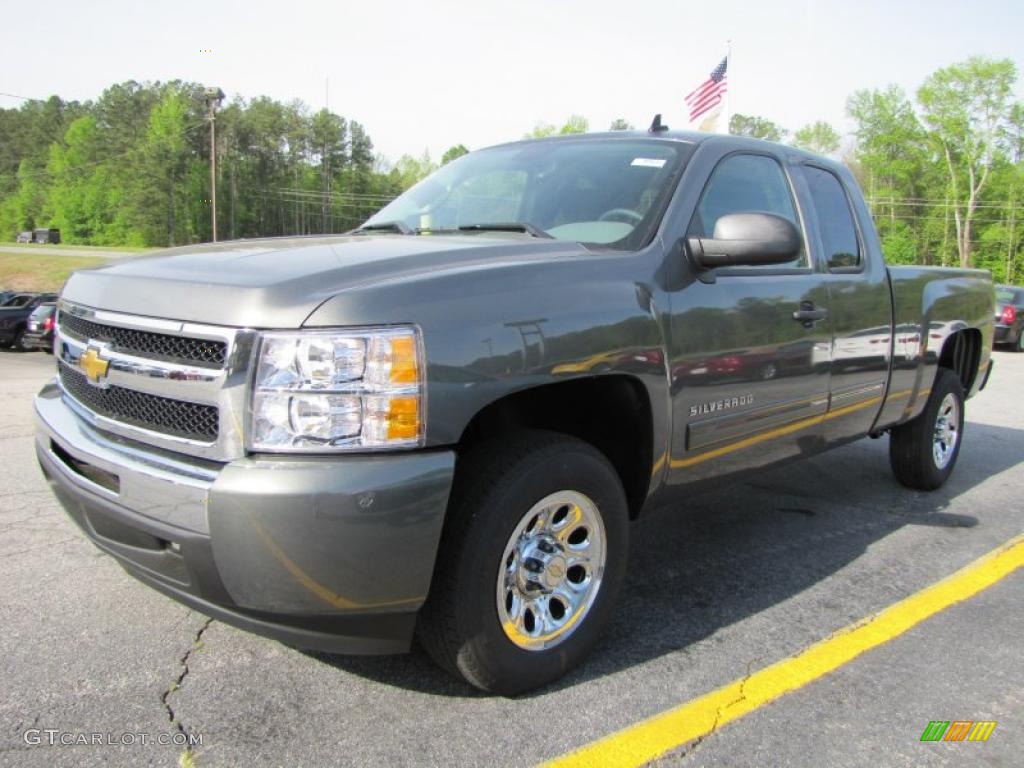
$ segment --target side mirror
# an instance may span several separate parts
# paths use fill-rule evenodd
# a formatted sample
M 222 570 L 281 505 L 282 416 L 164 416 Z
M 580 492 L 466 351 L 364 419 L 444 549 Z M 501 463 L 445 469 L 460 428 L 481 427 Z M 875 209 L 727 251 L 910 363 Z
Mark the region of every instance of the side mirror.
M 726 214 L 716 221 L 713 238 L 689 237 L 687 241 L 693 258 L 701 266 L 708 269 L 725 266 L 753 266 L 786 263 L 796 258 L 800 251 L 801 243 L 799 232 L 790 220 L 774 214 L 759 212 Z

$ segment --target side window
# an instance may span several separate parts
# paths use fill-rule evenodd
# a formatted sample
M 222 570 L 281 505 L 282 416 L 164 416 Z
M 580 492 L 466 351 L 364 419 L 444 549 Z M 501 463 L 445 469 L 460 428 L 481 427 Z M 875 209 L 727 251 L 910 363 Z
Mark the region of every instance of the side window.
M 775 214 L 788 219 L 800 228 L 789 184 L 779 163 L 769 156 L 748 154 L 736 154 L 726 158 L 718 164 L 706 186 L 688 230 L 689 236 L 712 237 L 718 219 L 727 214 L 747 212 L 763 212 Z M 806 250 L 802 249 L 797 259 L 786 264 L 772 266 L 768 269 L 802 267 L 807 266 Z
M 857 267 L 861 265 L 861 254 L 857 232 L 847 196 L 838 178 L 830 172 L 814 166 L 805 166 L 804 172 L 816 212 L 827 266 L 831 269 Z

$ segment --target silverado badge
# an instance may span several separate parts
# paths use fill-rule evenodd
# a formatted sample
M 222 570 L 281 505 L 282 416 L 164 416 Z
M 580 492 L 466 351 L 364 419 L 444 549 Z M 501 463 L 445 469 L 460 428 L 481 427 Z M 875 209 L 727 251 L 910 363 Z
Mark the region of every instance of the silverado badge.
M 720 400 L 697 404 L 690 406 L 690 418 L 697 416 L 749 405 L 753 403 L 754 396 L 751 394 L 736 397 L 726 398 Z
M 81 357 L 79 363 L 89 382 L 95 384 L 99 384 L 100 380 L 106 375 L 109 367 L 109 361 L 102 359 L 98 350 L 91 346 Z

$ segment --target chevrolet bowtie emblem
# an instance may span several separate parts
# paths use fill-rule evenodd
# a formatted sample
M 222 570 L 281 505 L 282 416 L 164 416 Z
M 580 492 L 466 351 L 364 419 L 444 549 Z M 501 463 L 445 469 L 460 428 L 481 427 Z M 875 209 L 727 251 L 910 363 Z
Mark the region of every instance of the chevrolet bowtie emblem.
M 106 375 L 109 367 L 109 361 L 105 360 L 100 357 L 99 351 L 91 347 L 80 358 L 80 366 L 85 373 L 88 380 L 93 383 L 99 383 L 100 379 Z

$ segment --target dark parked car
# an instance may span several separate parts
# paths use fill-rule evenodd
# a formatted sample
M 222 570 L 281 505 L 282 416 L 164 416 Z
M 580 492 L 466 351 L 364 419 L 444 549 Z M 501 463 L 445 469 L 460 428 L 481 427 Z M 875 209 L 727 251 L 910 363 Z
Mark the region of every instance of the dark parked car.
M 995 295 L 996 301 L 994 343 L 1012 345 L 1015 351 L 1024 352 L 1024 287 L 1001 285 L 996 287 Z
M 18 305 L 7 305 L 0 308 L 0 346 L 11 347 L 20 351 L 26 351 L 32 348 L 26 345 L 26 336 L 28 319 L 35 309 L 45 303 L 51 303 L 56 301 L 59 296 L 53 293 L 30 295 L 27 301 Z M 15 297 L 16 300 L 20 300 L 24 294 Z
M 38 228 L 33 231 L 32 242 L 44 244 L 56 244 L 60 243 L 60 231 L 57 229 L 43 228 Z
M 5 308 L 16 307 L 20 307 L 29 303 L 37 294 L 33 293 L 5 292 L 0 301 L 0 307 Z
M 45 303 L 37 306 L 30 315 L 26 323 L 26 329 L 21 343 L 24 347 L 32 349 L 41 349 L 52 355 L 55 325 L 56 303 Z
M 29 243 L 33 242 L 34 238 L 34 233 L 31 231 L 24 231 L 19 233 L 16 237 L 16 243 Z

